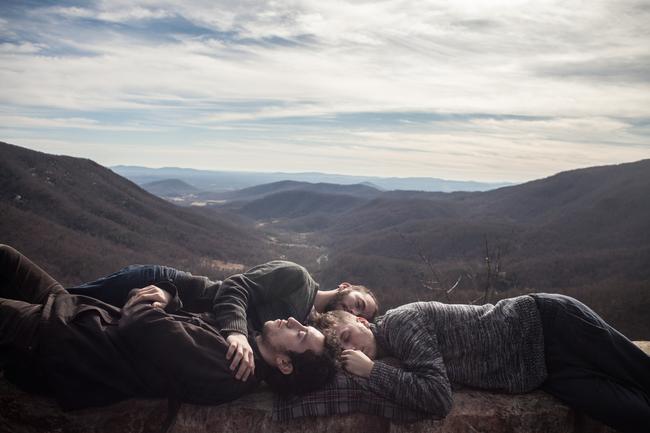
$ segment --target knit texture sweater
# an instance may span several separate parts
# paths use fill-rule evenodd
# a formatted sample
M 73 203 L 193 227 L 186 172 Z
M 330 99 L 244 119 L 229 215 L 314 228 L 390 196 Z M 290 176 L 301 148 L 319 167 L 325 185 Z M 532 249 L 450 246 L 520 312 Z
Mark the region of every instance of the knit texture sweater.
M 242 274 L 234 275 L 224 280 L 219 286 L 213 301 L 213 310 L 219 331 L 227 335 L 232 332 L 248 335 L 248 329 L 261 331 L 265 321 L 292 317 L 304 323 L 307 319 L 312 308 L 319 286 L 313 279 L 305 268 L 295 263 L 287 261 L 275 260 L 254 267 Z
M 401 361 L 401 367 L 396 367 L 379 361 L 374 364 L 369 380 L 369 386 L 376 392 L 412 408 L 443 416 L 451 410 L 452 400 L 451 390 L 452 384 L 516 393 L 529 391 L 541 385 L 547 375 L 544 354 L 544 344 L 540 314 L 533 297 L 521 296 L 500 301 L 494 305 L 452 305 L 435 302 L 416 302 L 393 309 L 377 319 L 371 327 L 380 349 Z

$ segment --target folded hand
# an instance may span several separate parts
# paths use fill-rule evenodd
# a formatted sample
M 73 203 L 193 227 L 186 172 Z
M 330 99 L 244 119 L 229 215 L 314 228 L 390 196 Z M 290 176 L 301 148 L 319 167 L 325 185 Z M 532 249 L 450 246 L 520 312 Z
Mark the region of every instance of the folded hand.
M 228 360 L 232 359 L 230 370 L 238 369 L 234 377 L 243 381 L 246 381 L 250 375 L 254 373 L 255 366 L 254 361 L 253 352 L 246 336 L 236 332 L 229 335 L 227 339 L 229 346 L 226 356 Z
M 129 293 L 129 297 L 123 308 L 127 309 L 137 304 L 146 302 L 151 304 L 154 307 L 165 308 L 169 303 L 172 297 L 170 293 L 154 285 L 150 285 L 143 288 L 134 289 Z
M 352 374 L 363 377 L 369 377 L 373 367 L 374 363 L 368 356 L 361 351 L 348 349 L 343 351 L 340 358 L 344 369 Z

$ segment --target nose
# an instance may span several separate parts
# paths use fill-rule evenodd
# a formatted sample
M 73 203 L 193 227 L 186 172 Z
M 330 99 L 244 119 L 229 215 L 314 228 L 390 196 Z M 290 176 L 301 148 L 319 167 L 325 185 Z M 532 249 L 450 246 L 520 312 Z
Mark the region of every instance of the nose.
M 294 318 L 293 317 L 289 317 L 287 321 L 287 324 L 291 327 L 298 328 L 296 329 L 302 330 L 306 330 L 307 328 Z
M 360 310 L 355 306 L 349 307 L 351 306 L 344 305 L 343 308 L 343 310 L 356 316 L 360 315 Z

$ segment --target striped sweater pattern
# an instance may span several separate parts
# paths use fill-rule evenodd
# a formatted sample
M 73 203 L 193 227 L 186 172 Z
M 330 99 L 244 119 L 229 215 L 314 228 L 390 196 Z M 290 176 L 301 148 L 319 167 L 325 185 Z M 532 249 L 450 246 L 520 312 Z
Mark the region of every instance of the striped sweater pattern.
M 452 400 L 451 389 L 453 384 L 514 393 L 527 392 L 541 385 L 547 375 L 544 356 L 544 345 L 540 313 L 533 298 L 529 296 L 520 296 L 500 301 L 494 305 L 457 305 L 434 302 L 418 302 L 404 305 L 388 311 L 385 315 L 379 317 L 371 328 L 379 346 L 387 355 L 399 359 L 402 366 L 396 367 L 379 361 L 375 363 L 368 382 L 369 387 L 378 393 L 412 408 L 443 416 L 451 409 Z

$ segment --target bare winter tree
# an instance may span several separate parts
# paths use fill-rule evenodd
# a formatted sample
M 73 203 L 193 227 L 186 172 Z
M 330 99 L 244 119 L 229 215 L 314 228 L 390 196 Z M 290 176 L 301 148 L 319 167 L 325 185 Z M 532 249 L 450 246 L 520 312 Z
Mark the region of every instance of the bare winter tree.
M 430 279 L 422 278 L 421 282 L 423 286 L 434 293 L 437 293 L 439 297 L 443 296 L 446 302 L 452 302 L 451 294 L 459 285 L 462 279 L 462 275 L 458 277 L 452 285 L 448 285 L 447 281 L 440 272 L 438 272 L 431 262 L 430 258 L 424 253 L 418 244 L 417 241 L 408 239 L 405 235 L 395 228 L 395 230 L 403 241 L 410 245 L 416 253 L 420 259 L 425 265 L 428 271 L 433 278 Z
M 484 237 L 484 247 L 485 279 L 482 292 L 483 294 L 469 303 L 474 304 L 480 300 L 484 303 L 489 303 L 494 291 L 494 281 L 501 271 L 501 247 L 497 247 L 495 253 L 491 248 L 486 234 Z
M 421 283 L 423 287 L 431 291 L 438 300 L 443 300 L 449 303 L 453 302 L 452 294 L 459 286 L 464 276 L 474 286 L 474 290 L 480 292 L 479 296 L 469 302 L 471 304 L 490 302 L 495 292 L 495 283 L 502 269 L 502 247 L 497 245 L 496 249 L 492 247 L 488 239 L 487 235 L 484 235 L 484 251 L 482 271 L 477 271 L 468 265 L 466 272 L 462 272 L 455 280 L 453 284 L 449 284 L 449 280 L 444 277 L 442 273 L 438 271 L 427 254 L 426 255 L 416 240 L 410 239 L 397 229 L 394 229 L 402 240 L 410 246 L 422 262 L 431 278 L 421 277 Z

